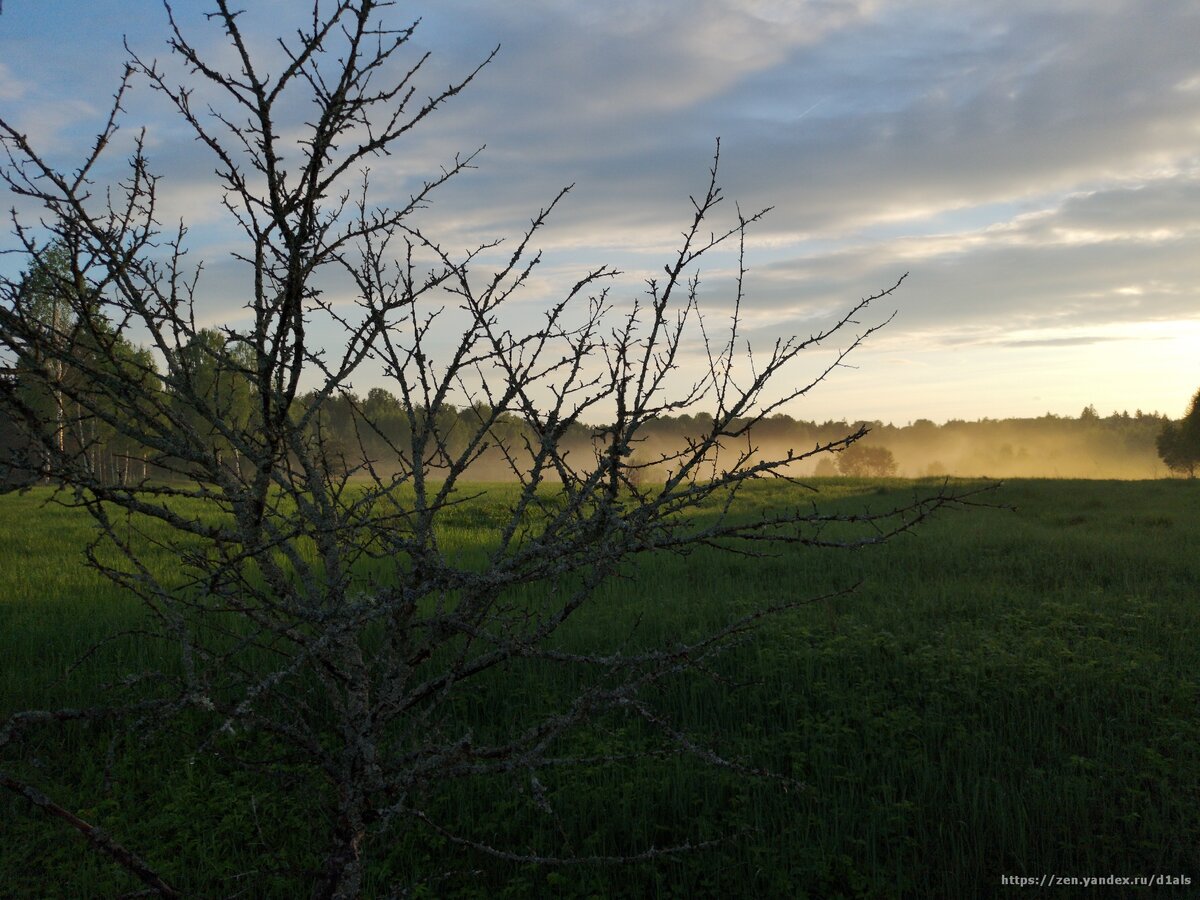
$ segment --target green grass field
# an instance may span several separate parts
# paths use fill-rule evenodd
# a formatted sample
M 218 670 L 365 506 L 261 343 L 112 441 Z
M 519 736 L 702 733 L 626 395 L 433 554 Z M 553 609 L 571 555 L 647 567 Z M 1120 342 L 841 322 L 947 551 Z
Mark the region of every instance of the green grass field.
M 725 621 L 753 604 L 861 584 L 856 593 L 783 614 L 720 661 L 727 684 L 695 676 L 668 683 L 656 700 L 693 734 L 706 736 L 721 753 L 799 780 L 803 789 L 716 772 L 687 758 L 575 771 L 545 781 L 556 819 L 533 815 L 495 782 L 458 784 L 438 796 L 435 808 L 480 838 L 523 848 L 567 846 L 584 855 L 679 843 L 717 842 L 694 853 L 623 867 L 538 868 L 488 860 L 418 831 L 382 836 L 371 846 L 370 890 L 397 876 L 414 882 L 450 871 L 413 893 L 433 897 L 980 897 L 1022 889 L 1001 887 L 1001 876 L 1189 876 L 1194 886 L 1139 893 L 1192 897 L 1200 878 L 1200 484 L 1191 482 L 1015 481 L 992 497 L 1017 509 L 950 512 L 883 547 L 858 552 L 808 551 L 758 561 L 709 552 L 657 559 L 605 587 L 562 639 L 578 646 L 614 645 L 640 615 L 639 641 L 649 643 Z M 294 897 L 307 894 L 304 874 L 325 824 L 305 806 L 307 772 L 238 770 L 175 750 L 186 734 L 138 736 L 96 725 L 32 733 L 30 740 L 0 752 L 0 765 L 32 782 L 145 857 L 169 881 L 196 896 Z M 172 664 L 161 648 L 138 637 L 108 643 L 76 669 L 71 665 L 92 643 L 142 621 L 138 607 L 81 567 L 89 521 L 34 494 L 0 496 L 0 710 L 94 703 L 122 673 Z M 0 897 L 106 897 L 138 890 L 139 884 L 20 797 L 0 795 Z M 492 679 L 461 714 L 483 729 L 503 729 L 562 685 L 527 667 Z M 911 498 L 914 483 L 830 481 L 823 484 L 831 505 L 880 508 Z M 479 516 L 464 514 L 452 537 L 466 549 L 487 540 L 485 500 Z M 609 749 L 638 735 L 601 732 L 593 738 Z M 784 503 L 789 495 L 757 491 L 748 503 Z

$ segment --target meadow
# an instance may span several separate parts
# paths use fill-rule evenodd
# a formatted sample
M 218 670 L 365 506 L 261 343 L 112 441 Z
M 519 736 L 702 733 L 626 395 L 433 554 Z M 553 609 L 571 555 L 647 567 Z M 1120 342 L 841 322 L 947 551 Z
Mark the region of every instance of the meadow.
M 372 850 L 369 890 L 397 877 L 410 880 L 414 897 L 971 897 L 1007 893 L 1002 876 L 1185 876 L 1200 879 L 1200 482 L 1023 480 L 1004 483 L 989 499 L 1003 508 L 947 512 L 884 546 L 853 552 L 796 550 L 758 561 L 709 551 L 651 559 L 606 586 L 562 638 L 576 646 L 614 646 L 638 619 L 637 641 L 649 644 L 714 626 L 756 604 L 857 586 L 856 591 L 781 614 L 719 661 L 716 678 L 682 677 L 665 685 L 654 702 L 725 755 L 789 779 L 736 776 L 681 757 L 563 772 L 545 784 L 554 816 L 535 815 L 494 782 L 460 782 L 439 794 L 435 807 L 482 838 L 519 848 L 565 845 L 586 856 L 690 842 L 705 848 L 624 866 L 535 867 L 483 858 L 423 831 L 385 835 Z M 303 897 L 314 837 L 326 826 L 303 805 L 305 773 L 238 770 L 177 749 L 186 734 L 131 735 L 104 725 L 33 732 L 29 740 L 0 750 L 0 766 L 28 780 L 138 852 L 189 896 Z M 0 495 L 0 718 L 17 709 L 94 703 L 123 673 L 171 665 L 162 648 L 136 636 L 107 644 L 75 665 L 93 643 L 142 623 L 141 608 L 81 565 L 91 524 L 77 511 L 46 504 L 48 492 Z M 0 896 L 105 897 L 136 891 L 140 885 L 22 798 L 0 795 Z M 502 729 L 565 686 L 529 667 L 495 676 L 461 714 L 482 729 Z M 818 479 L 829 508 L 884 508 L 936 487 L 933 482 Z M 468 551 L 488 541 L 488 504 L 503 502 L 504 487 L 461 511 L 447 536 Z M 616 724 L 593 735 L 601 750 L 640 740 Z M 759 505 L 797 500 L 787 490 L 752 494 Z

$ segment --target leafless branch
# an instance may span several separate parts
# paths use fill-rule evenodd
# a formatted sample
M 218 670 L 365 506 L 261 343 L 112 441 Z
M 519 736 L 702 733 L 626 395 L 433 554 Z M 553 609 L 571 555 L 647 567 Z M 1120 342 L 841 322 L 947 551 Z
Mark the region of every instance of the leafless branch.
M 663 681 L 687 673 L 714 675 L 714 659 L 805 598 L 765 605 L 694 641 L 656 649 L 567 653 L 551 641 L 609 578 L 626 577 L 638 556 L 712 548 L 753 557 L 797 547 L 865 548 L 911 530 L 937 510 L 979 503 L 977 492 L 943 489 L 894 509 L 847 514 L 800 506 L 751 517 L 738 502 L 746 485 L 761 479 L 795 479 L 796 465 L 860 441 L 865 427 L 801 450 L 761 453 L 755 437 L 767 417 L 819 386 L 891 317 L 874 312 L 904 281 L 861 300 L 825 329 L 754 350 L 745 344 L 746 236 L 768 210 L 721 218 L 720 144 L 674 253 L 634 303 L 616 300 L 620 273 L 602 265 L 584 273 L 530 325 L 514 309 L 541 261 L 535 243 L 570 186 L 553 197 L 510 246 L 491 240 L 459 253 L 418 221 L 443 186 L 477 163 L 477 152 L 455 157 L 395 206 L 375 202 L 365 165 L 401 149 L 405 138 L 469 85 L 496 54 L 421 102 L 426 55 L 399 66 L 416 26 L 386 27 L 374 0 L 314 3 L 311 20 L 280 42 L 282 71 L 264 71 L 234 7 L 217 0 L 208 20 L 229 42 L 231 65 L 207 56 L 168 2 L 169 48 L 189 73 L 178 85 L 158 61 L 133 53 L 97 139 L 78 169 L 63 173 L 11 124 L 0 118 L 4 184 L 43 211 L 36 227 L 13 214 L 13 237 L 30 265 L 23 278 L 0 280 L 0 409 L 24 435 L 26 475 L 56 484 L 60 501 L 88 511 L 98 527 L 90 564 L 147 606 L 155 635 L 179 653 L 174 675 L 131 673 L 123 683 L 139 697 L 95 713 L 68 710 L 19 713 L 0 731 L 0 749 L 12 748 L 20 731 L 96 716 L 167 720 L 184 712 L 206 724 L 197 752 L 251 764 L 250 736 L 268 738 L 275 753 L 310 765 L 330 786 L 330 836 L 315 896 L 350 897 L 360 893 L 370 837 L 396 827 L 431 829 L 458 846 L 515 862 L 602 861 L 563 849 L 532 852 L 491 846 L 462 823 L 435 821 L 422 799 L 453 780 L 629 760 L 631 751 L 573 756 L 560 752 L 561 740 L 614 714 L 634 717 L 658 743 L 632 753 L 641 760 L 684 754 L 716 768 L 801 787 L 751 764 L 725 758 L 653 705 Z M 234 256 L 248 274 L 247 323 L 204 329 L 197 307 L 204 271 L 187 260 L 187 229 L 160 224 L 158 185 L 138 136 L 123 179 L 98 185 L 134 79 L 161 93 L 212 157 L 224 206 L 243 243 Z M 491 673 L 533 663 L 585 671 L 584 685 L 498 740 L 477 740 L 454 710 Z M 470 478 L 490 465 L 514 483 L 503 509 L 494 510 L 482 565 L 446 545 L 445 525 L 481 506 Z M 72 826 L 161 895 L 175 894 L 143 861 L 12 775 L 3 783 Z M 701 264 L 721 252 L 737 253 L 737 277 L 724 328 L 700 307 Z M 671 445 L 650 449 L 645 438 L 655 424 L 698 411 L 707 416 Z M 796 375 L 804 353 L 839 340 L 841 347 L 811 376 Z M 644 860 L 705 845 L 634 849 L 620 861 Z M 353 384 L 381 368 L 384 386 L 359 396 Z M 335 280 L 355 301 L 336 305 L 321 290 Z M 334 349 L 317 340 L 318 322 L 341 330 Z M 533 789 L 528 802 L 552 816 L 545 794 Z M 309 102 L 302 122 L 291 113 L 299 97 Z

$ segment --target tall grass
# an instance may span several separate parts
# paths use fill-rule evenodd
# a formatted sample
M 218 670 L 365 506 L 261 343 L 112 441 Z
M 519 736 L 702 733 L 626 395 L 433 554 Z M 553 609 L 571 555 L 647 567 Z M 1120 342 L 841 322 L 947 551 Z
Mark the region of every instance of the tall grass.
M 544 777 L 553 817 L 520 801 L 529 777 L 456 783 L 435 797 L 434 811 L 478 838 L 520 847 L 606 854 L 684 842 L 714 842 L 705 850 L 628 867 L 531 868 L 475 857 L 421 831 L 385 835 L 372 846 L 371 890 L 398 876 L 416 885 L 447 870 L 459 872 L 421 887 L 427 896 L 602 896 L 973 897 L 999 893 L 1001 875 L 1186 875 L 1200 876 L 1200 616 L 1200 491 L 1195 483 L 1026 481 L 1005 485 L 995 499 L 1017 509 L 943 514 L 912 535 L 864 552 L 807 551 L 754 560 L 709 552 L 647 560 L 608 584 L 559 638 L 570 647 L 649 645 L 704 631 L 763 601 L 816 596 L 859 583 L 857 592 L 788 612 L 723 657 L 712 677 L 680 677 L 651 700 L 724 754 L 796 779 L 806 787 L 723 774 L 684 757 L 567 771 Z M 163 734 L 140 741 L 107 727 L 43 734 L 3 759 L 138 849 L 172 881 L 200 895 L 294 896 L 302 893 L 324 824 L 305 804 L 309 772 L 233 770 L 175 749 L 187 735 Z M 72 661 L 102 635 L 139 625 L 138 606 L 79 567 L 88 522 L 36 495 L 0 497 L 0 696 L 4 709 L 91 701 L 126 670 L 170 664 L 169 649 L 137 638 L 111 643 L 65 678 Z M 20 800 L 0 797 L 0 885 L 15 896 L 112 896 L 136 886 Z M 531 706 L 551 705 L 585 675 L 530 663 L 490 678 L 457 713 L 481 732 L 503 733 Z M 467 554 L 480 552 L 503 488 L 458 511 L 443 538 Z M 912 493 L 913 483 L 831 480 L 823 491 L 833 505 L 884 507 Z M 637 747 L 646 738 L 634 723 L 614 717 L 570 749 Z M 744 499 L 746 511 L 805 500 L 787 488 L 755 491 Z

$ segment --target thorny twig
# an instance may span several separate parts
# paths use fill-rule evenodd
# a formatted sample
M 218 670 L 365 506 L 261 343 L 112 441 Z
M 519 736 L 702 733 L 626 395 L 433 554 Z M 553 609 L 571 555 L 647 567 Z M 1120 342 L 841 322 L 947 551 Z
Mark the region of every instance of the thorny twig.
M 766 605 L 690 643 L 648 651 L 568 653 L 551 640 L 602 585 L 642 555 L 710 547 L 756 556 L 790 546 L 860 548 L 908 531 L 938 509 L 977 504 L 977 491 L 949 487 L 897 509 L 849 515 L 799 507 L 750 520 L 737 511 L 742 488 L 759 479 L 793 479 L 796 464 L 853 445 L 865 428 L 805 450 L 763 454 L 754 444 L 755 427 L 823 382 L 889 318 L 857 324 L 904 281 L 859 301 L 834 323 L 806 338 L 780 338 L 756 353 L 744 346 L 745 235 L 766 210 L 710 231 L 720 205 L 720 144 L 677 251 L 638 301 L 623 311 L 609 293 L 617 273 L 603 266 L 586 273 L 528 327 L 511 310 L 541 260 L 533 244 L 568 187 L 540 212 L 504 257 L 494 241 L 457 254 L 415 220 L 443 185 L 475 165 L 476 154 L 458 157 L 391 206 L 373 202 L 365 165 L 403 147 L 403 139 L 471 83 L 492 58 L 423 101 L 416 85 L 426 59 L 395 69 L 414 29 L 382 26 L 374 0 L 314 3 L 311 22 L 281 44 L 286 62 L 275 76 L 259 66 L 237 10 L 218 0 L 210 19 L 225 33 L 234 61 L 229 70 L 207 57 L 167 5 L 173 52 L 189 72 L 181 86 L 156 62 L 133 54 L 108 117 L 82 166 L 62 173 L 16 127 L 0 119 L 6 161 L 0 176 L 12 192 L 42 207 L 43 229 L 13 219 L 15 238 L 31 264 L 27 278 L 0 282 L 0 350 L 20 376 L 0 378 L 0 408 L 28 439 L 27 474 L 58 484 L 61 500 L 89 511 L 99 528 L 90 564 L 146 604 L 155 632 L 179 649 L 178 675 L 127 680 L 149 694 L 148 707 L 115 705 L 112 714 L 195 717 L 207 726 L 198 748 L 251 764 L 250 739 L 268 738 L 279 757 L 304 764 L 329 786 L 329 839 L 314 896 L 353 896 L 360 891 L 370 836 L 403 825 L 427 828 L 461 846 L 514 862 L 599 862 L 599 857 L 505 850 L 470 836 L 468 824 L 435 822 L 419 799 L 458 779 L 630 759 L 630 753 L 562 755 L 563 740 L 616 710 L 637 716 L 661 741 L 639 758 L 681 753 L 750 777 L 774 777 L 751 765 L 724 759 L 645 702 L 666 678 L 709 669 L 714 656 L 743 640 L 756 624 L 805 600 Z M 157 182 L 138 137 L 125 179 L 103 191 L 94 186 L 134 77 L 150 83 L 212 154 L 225 209 L 241 235 L 247 302 L 241 323 L 205 330 L 196 306 L 202 270 L 186 260 L 186 229 L 162 230 Z M 456 712 L 488 674 L 531 662 L 586 671 L 581 687 L 492 742 L 477 739 Z M 481 568 L 443 544 L 444 524 L 475 509 L 466 479 L 486 464 L 506 469 L 515 488 L 487 525 L 493 540 Z M 735 244 L 739 269 L 726 337 L 701 312 L 698 265 Z M 676 444 L 639 457 L 648 425 L 699 410 L 710 416 Z M 843 344 L 814 376 L 794 377 L 801 354 L 838 340 Z M 62 712 L 16 716 L 4 727 L 2 745 L 21 728 L 72 717 Z M 351 387 L 381 370 L 388 390 L 359 398 Z M 154 874 L 136 857 L 96 844 L 144 880 Z M 645 849 L 606 861 L 649 859 L 704 843 Z M 325 348 L 316 335 L 340 327 L 340 345 Z M 300 96 L 310 101 L 303 122 L 288 118 Z M 355 298 L 352 306 L 332 300 L 335 281 Z M 704 359 L 698 376 L 689 376 L 688 355 Z M 539 787 L 528 802 L 551 808 Z M 164 572 L 154 554 L 178 561 Z

